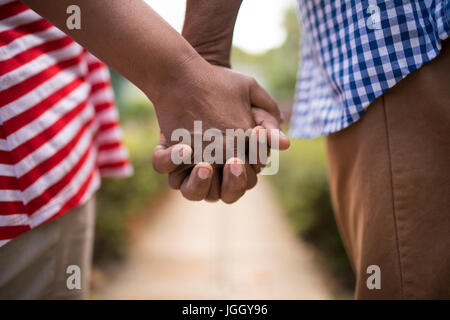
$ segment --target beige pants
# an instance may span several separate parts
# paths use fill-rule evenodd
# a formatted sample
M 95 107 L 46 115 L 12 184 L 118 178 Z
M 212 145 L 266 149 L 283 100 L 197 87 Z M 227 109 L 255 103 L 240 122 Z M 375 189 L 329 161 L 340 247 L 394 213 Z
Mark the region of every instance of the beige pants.
M 357 122 L 346 129 L 327 137 L 327 143 L 331 191 L 337 222 L 356 275 L 356 298 L 365 299 L 450 299 L 450 49 L 448 41 L 441 54 L 435 59 L 407 77 L 381 97 L 372 103 L 365 115 Z M 380 266 L 381 289 L 369 289 L 366 282 L 374 270 L 366 270 L 371 265 Z
M 60 217 L 50 222 L 19 236 L 0 248 L 0 299 L 79 299 L 86 298 L 88 291 L 92 252 L 95 211 L 95 200 L 91 199 L 84 205 L 74 209 Z M 81 290 L 76 288 L 77 283 L 75 278 L 79 273 L 70 267 L 68 272 L 68 266 L 79 266 Z M 70 276 L 69 285 L 73 290 L 68 289 L 67 281 Z

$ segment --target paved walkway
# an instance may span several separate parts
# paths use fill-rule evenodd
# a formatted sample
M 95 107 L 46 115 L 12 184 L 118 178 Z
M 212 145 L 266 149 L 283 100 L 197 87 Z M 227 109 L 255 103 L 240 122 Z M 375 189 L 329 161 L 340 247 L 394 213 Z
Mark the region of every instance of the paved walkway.
M 141 227 L 141 232 L 133 241 L 129 258 L 117 271 L 107 273 L 104 285 L 93 293 L 94 298 L 107 299 L 332 299 L 329 284 L 323 275 L 322 269 L 315 261 L 312 249 L 297 239 L 287 224 L 284 214 L 277 205 L 268 183 L 264 181 L 237 203 L 231 206 L 220 203 L 214 204 L 188 202 L 175 192 L 170 193 L 166 204 Z

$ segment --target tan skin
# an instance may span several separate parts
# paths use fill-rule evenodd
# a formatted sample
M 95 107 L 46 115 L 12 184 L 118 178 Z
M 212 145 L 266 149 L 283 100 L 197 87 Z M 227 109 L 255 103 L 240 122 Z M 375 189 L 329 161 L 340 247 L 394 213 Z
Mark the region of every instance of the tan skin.
M 55 1 L 23 0 L 29 7 L 51 22 L 87 49 L 139 87 L 154 104 L 161 131 L 164 137 L 170 137 L 172 130 L 179 128 L 192 129 L 195 120 L 203 120 L 203 130 L 210 128 L 241 128 L 245 130 L 255 127 L 259 120 L 255 118 L 253 109 L 264 110 L 279 123 L 280 115 L 276 103 L 252 78 L 233 72 L 229 69 L 211 64 L 201 57 L 191 45 L 173 29 L 150 7 L 143 0 L 123 0 L 119 1 L 101 0 L 61 0 Z M 243 180 L 247 181 L 247 169 L 240 179 L 223 179 L 223 183 L 215 177 L 218 171 L 205 163 L 202 168 L 194 168 L 193 173 L 198 173 L 199 169 L 206 169 L 209 173 L 208 178 L 201 181 L 211 181 L 211 189 L 205 197 L 213 201 L 224 195 L 227 202 L 232 202 L 240 193 L 244 185 Z M 74 3 L 81 8 L 82 15 L 81 30 L 67 30 L 66 25 L 66 8 Z M 180 186 L 186 185 L 190 191 L 194 187 L 202 189 L 193 182 L 183 180 Z M 195 200 L 200 200 L 197 194 L 195 199 L 191 196 Z M 156 164 L 155 168 L 164 167 Z
M 242 0 L 230 0 L 226 1 L 216 0 L 188 0 L 187 4 L 185 22 L 182 33 L 185 38 L 196 50 L 201 56 L 214 65 L 231 68 L 230 56 L 234 26 Z M 159 146 L 155 148 L 153 159 L 154 169 L 161 173 L 168 173 L 171 187 L 175 189 L 180 189 L 185 197 L 192 200 L 216 200 L 220 197 L 224 202 L 231 203 L 237 201 L 245 192 L 253 187 L 257 181 L 256 175 L 261 170 L 261 165 L 246 165 L 242 175 L 237 177 L 231 174 L 230 170 L 231 164 L 226 164 L 222 176 L 214 169 L 213 179 L 201 179 L 197 173 L 200 168 L 211 168 L 209 164 L 203 163 L 198 164 L 192 173 L 173 164 L 170 160 L 170 154 L 173 148 L 168 148 L 162 136 Z M 254 106 L 252 110 L 254 122 L 258 125 L 255 129 L 279 129 L 279 123 L 278 119 L 265 110 Z M 289 140 L 286 136 L 273 137 L 279 140 L 279 150 L 286 150 L 289 146 Z M 269 143 L 273 139 L 270 135 L 268 139 Z

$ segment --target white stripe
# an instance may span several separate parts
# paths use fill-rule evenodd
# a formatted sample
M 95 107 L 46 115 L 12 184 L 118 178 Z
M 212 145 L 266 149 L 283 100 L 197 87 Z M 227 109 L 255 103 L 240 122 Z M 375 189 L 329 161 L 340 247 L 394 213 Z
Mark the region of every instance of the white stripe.
M 110 77 L 108 69 L 106 67 L 102 67 L 102 68 L 97 69 L 90 72 L 87 78 L 87 81 L 93 85 L 97 83 L 109 81 L 110 79 Z
M 29 223 L 29 218 L 27 214 L 14 214 L 12 215 L 0 215 L 0 227 L 3 226 L 11 226 L 28 225 Z
M 115 149 L 99 151 L 98 154 L 97 160 L 99 165 L 101 165 L 104 163 L 108 163 L 122 161 L 128 159 L 128 152 L 123 148 L 113 148 Z
M 110 102 L 114 101 L 114 95 L 113 90 L 109 87 L 108 87 L 96 92 L 90 96 L 90 100 L 94 105 L 98 105 L 106 102 Z
M 93 112 L 93 108 L 88 105 L 83 111 L 68 124 L 54 137 L 39 148 L 27 156 L 15 165 L 15 170 L 18 178 L 22 176 L 32 169 L 51 157 L 66 145 L 77 133 L 84 124 L 94 116 Z
M 0 60 L 6 60 L 11 58 L 24 51 L 47 42 L 61 38 L 66 37 L 64 33 L 55 27 L 53 26 L 43 31 L 31 34 L 28 34 L 17 39 L 5 46 L 0 46 Z
M 9 239 L 7 240 L 0 240 L 0 247 L 4 246 L 5 244 L 12 240 L 13 239 Z
M 15 177 L 16 175 L 14 168 L 14 166 L 10 165 L 0 164 L 0 176 L 2 176 Z
M 77 57 L 81 53 L 83 49 L 75 43 L 70 44 L 70 45 L 46 54 L 41 55 L 35 59 L 11 71 L 0 77 L 0 86 L 1 90 L 5 90 L 30 78 L 51 67 L 59 62 L 63 61 L 68 59 Z
M 6 4 L 12 2 L 16 0 L 0 0 L 0 5 Z
M 96 120 L 99 124 L 106 123 L 119 120 L 119 116 L 115 108 L 109 108 L 105 110 L 104 110 L 99 113 L 96 114 Z
M 29 92 L 25 95 L 0 108 L 0 113 L 1 117 L 4 122 L 17 115 L 27 110 L 31 107 L 41 102 L 41 101 L 72 81 L 78 76 L 85 75 L 87 71 L 84 64 L 74 66 L 59 73 L 50 79 L 44 82 L 34 89 Z
M 42 17 L 33 11 L 31 10 L 27 10 L 20 13 L 0 21 L 0 32 L 2 32 L 7 30 L 14 29 L 19 26 L 31 23 L 38 20 L 42 19 Z
M 119 178 L 124 177 L 128 177 L 132 175 L 133 173 L 133 169 L 131 165 L 127 164 L 126 166 L 122 166 L 118 168 L 109 168 L 101 169 L 101 173 L 102 177 L 115 177 Z
M 19 201 L 23 201 L 23 198 L 21 192 L 18 190 L 1 190 L 0 195 L 0 201 L 4 202 Z
M 97 62 L 101 62 L 98 58 L 89 52 L 87 51 L 85 51 L 85 55 L 86 61 L 87 61 L 89 65 L 90 64 Z
M 46 204 L 38 210 L 30 217 L 31 221 L 30 225 L 32 228 L 35 227 L 51 217 L 63 207 L 65 203 L 79 191 L 79 187 L 87 178 L 93 169 L 96 163 L 95 158 L 95 152 L 91 152 L 85 164 L 78 172 L 71 182 Z
M 80 158 L 89 147 L 92 141 L 92 132 L 88 129 L 83 135 L 80 140 L 77 144 L 64 159 L 59 164 L 43 175 L 31 185 L 23 191 L 23 196 L 25 200 L 25 204 L 30 202 L 33 199 L 41 195 L 48 187 L 53 185 L 62 179 L 75 165 Z
M 117 128 L 119 127 L 114 127 L 110 129 L 105 131 L 100 132 L 97 137 L 96 142 L 98 145 L 120 141 L 122 138 L 122 131 Z
M 8 136 L 8 142 L 11 149 L 13 150 L 27 141 L 36 136 L 50 127 L 57 121 L 62 118 L 65 114 L 74 109 L 74 108 L 88 97 L 89 91 L 89 87 L 85 82 L 68 95 L 33 121 Z
M 9 146 L 7 142 L 8 141 L 4 139 L 0 139 L 0 151 L 8 151 L 10 150 Z M 1 123 L 0 125 L 1 127 Z

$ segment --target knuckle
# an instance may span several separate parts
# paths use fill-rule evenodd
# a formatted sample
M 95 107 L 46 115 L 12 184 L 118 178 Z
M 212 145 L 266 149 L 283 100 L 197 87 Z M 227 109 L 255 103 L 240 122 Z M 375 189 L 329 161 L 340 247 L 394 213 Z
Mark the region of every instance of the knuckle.
M 233 193 L 231 193 L 227 195 L 222 197 L 222 201 L 227 204 L 231 204 L 239 200 L 245 193 L 245 191 L 241 192 Z
M 168 184 L 171 189 L 175 190 L 179 190 L 181 185 L 181 179 L 179 179 L 179 177 L 174 174 L 169 174 L 168 177 Z

